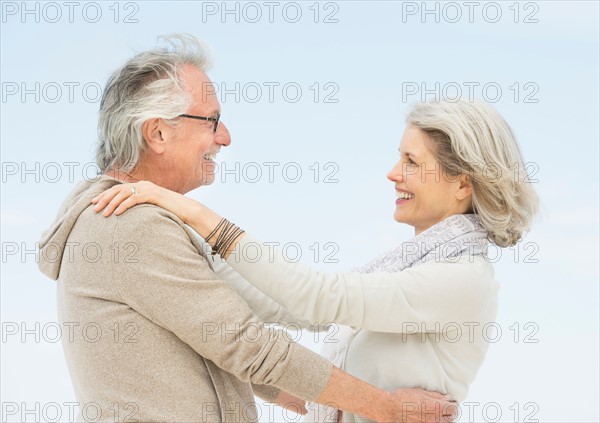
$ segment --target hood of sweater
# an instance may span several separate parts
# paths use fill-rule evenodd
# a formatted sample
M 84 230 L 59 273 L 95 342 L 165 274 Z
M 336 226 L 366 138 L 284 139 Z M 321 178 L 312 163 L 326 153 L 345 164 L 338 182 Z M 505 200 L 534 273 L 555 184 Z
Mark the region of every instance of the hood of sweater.
M 51 225 L 47 230 L 43 232 L 39 245 L 40 252 L 38 266 L 42 273 L 54 280 L 58 279 L 64 253 L 66 249 L 68 239 L 72 229 L 82 212 L 88 208 L 93 206 L 91 201 L 96 195 L 113 186 L 121 182 L 109 176 L 104 175 L 92 179 L 83 181 L 77 184 L 69 194 L 60 207 L 56 217 Z

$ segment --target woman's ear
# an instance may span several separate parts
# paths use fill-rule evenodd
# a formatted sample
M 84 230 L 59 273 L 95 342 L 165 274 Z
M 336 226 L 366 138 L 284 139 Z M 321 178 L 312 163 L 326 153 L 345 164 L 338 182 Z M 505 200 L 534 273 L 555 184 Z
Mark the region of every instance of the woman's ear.
M 472 195 L 473 191 L 473 187 L 470 179 L 468 175 L 462 174 L 459 179 L 459 187 L 455 195 L 458 200 L 464 200 L 468 198 Z
M 166 141 L 165 137 L 164 128 L 165 128 L 164 123 L 161 118 L 155 118 L 144 121 L 142 125 L 142 134 L 147 147 L 149 149 L 157 154 L 161 154 L 164 150 L 164 145 Z

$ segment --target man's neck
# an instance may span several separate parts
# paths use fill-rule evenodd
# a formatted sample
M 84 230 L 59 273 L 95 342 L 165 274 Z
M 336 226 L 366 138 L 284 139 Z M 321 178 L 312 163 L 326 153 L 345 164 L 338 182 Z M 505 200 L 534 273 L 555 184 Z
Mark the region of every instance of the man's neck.
M 120 169 L 110 169 L 104 174 L 125 183 L 130 183 L 137 182 L 145 179 L 137 176 L 135 172 L 126 172 Z
M 106 175 L 125 183 L 133 183 L 141 181 L 148 181 L 164 188 L 184 194 L 186 193 L 181 191 L 181 187 L 173 185 L 171 180 L 159 177 L 154 174 L 145 173 L 142 168 L 138 167 L 134 171 L 126 172 L 120 169 L 112 169 L 106 172 Z

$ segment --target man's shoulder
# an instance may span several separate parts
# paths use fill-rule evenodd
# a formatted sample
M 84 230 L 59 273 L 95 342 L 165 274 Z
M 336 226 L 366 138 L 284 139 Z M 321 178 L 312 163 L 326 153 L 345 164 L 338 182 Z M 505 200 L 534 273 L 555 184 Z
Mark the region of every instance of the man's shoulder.
M 96 212 L 92 203 L 80 216 L 80 220 L 84 220 L 88 223 L 92 223 L 96 225 L 109 226 L 120 225 L 124 223 L 135 226 L 140 226 L 162 222 L 173 224 L 183 227 L 187 226 L 178 216 L 171 212 L 158 206 L 150 204 L 139 204 L 130 208 L 117 217 L 114 213 L 107 217 L 102 214 L 102 211 Z
M 127 210 L 119 216 L 112 215 L 105 219 L 113 219 L 115 222 L 115 230 L 121 233 L 139 234 L 143 236 L 155 237 L 153 236 L 167 232 L 188 233 L 187 228 L 183 221 L 173 213 L 156 205 L 148 204 L 140 204 L 134 206 Z
M 185 223 L 175 214 L 161 207 L 151 204 L 137 204 L 118 216 L 114 216 L 119 223 L 137 224 L 141 225 L 162 222 L 173 224 L 174 223 L 181 227 L 185 227 Z
M 170 211 L 151 204 L 143 204 L 135 205 L 118 216 L 113 214 L 107 217 L 100 212 L 95 212 L 92 204 L 79 215 L 77 225 L 95 239 L 105 238 L 107 242 L 111 240 L 128 239 L 146 243 L 157 242 L 165 242 L 168 238 L 172 242 L 176 240 L 192 243 L 193 234 L 183 221 Z
M 153 244 L 158 245 L 162 249 L 169 250 L 174 253 L 180 252 L 184 249 L 193 251 L 207 259 L 207 255 L 203 245 L 199 241 L 197 235 L 175 214 L 158 206 L 150 204 L 139 204 L 127 210 L 119 216 L 112 216 L 104 219 L 115 219 L 113 228 L 114 234 L 113 239 L 123 241 L 132 241 L 139 242 L 141 246 Z

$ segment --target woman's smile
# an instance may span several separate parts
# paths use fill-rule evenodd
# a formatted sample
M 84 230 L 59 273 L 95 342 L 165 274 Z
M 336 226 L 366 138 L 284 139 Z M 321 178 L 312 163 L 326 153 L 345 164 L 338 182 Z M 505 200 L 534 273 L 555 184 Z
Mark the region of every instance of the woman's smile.
M 415 195 L 406 191 L 396 189 L 396 205 L 399 205 L 404 204 L 411 200 L 415 197 Z

